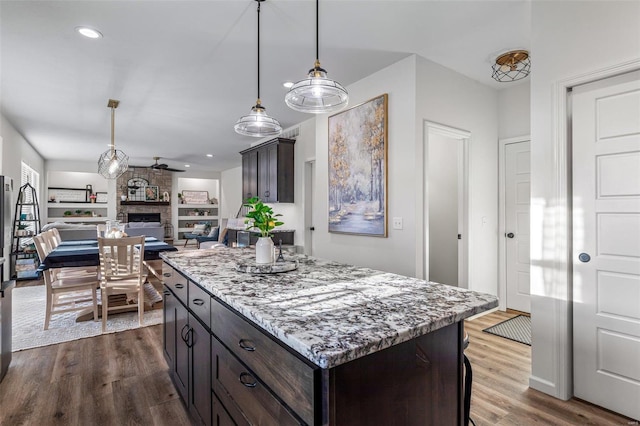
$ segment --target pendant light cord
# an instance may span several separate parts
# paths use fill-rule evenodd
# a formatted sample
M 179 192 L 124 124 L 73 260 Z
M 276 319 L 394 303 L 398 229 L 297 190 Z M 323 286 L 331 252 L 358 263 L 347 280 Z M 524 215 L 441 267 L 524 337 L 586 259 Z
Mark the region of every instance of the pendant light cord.
M 115 108 L 113 105 L 111 108 L 111 152 L 114 153 L 115 151 L 115 140 L 114 136 L 115 122 Z
M 316 61 L 319 62 L 319 0 L 316 0 Z
M 258 102 L 260 102 L 260 4 L 262 0 L 257 0 L 258 2 L 257 13 L 257 39 L 258 43 L 257 56 L 257 82 Z

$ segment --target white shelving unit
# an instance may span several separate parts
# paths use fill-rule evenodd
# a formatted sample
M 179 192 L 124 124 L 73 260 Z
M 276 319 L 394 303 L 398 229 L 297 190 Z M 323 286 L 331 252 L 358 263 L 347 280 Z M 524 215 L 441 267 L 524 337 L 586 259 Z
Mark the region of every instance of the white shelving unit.
M 188 233 L 193 230 L 193 226 L 189 227 L 186 224 L 196 224 L 203 221 L 207 221 L 211 222 L 211 226 L 219 226 L 219 204 L 178 204 L 178 240 L 183 240 L 183 233 Z M 193 213 L 195 210 L 208 212 L 208 214 L 200 215 L 194 215 Z
M 47 205 L 47 221 L 50 222 L 87 223 L 99 223 L 104 222 L 109 219 L 108 214 L 108 205 L 105 203 L 55 203 L 49 202 Z M 90 211 L 98 216 L 83 215 L 79 216 L 75 216 L 77 209 L 83 212 Z M 63 215 L 67 211 L 71 211 L 74 215 Z

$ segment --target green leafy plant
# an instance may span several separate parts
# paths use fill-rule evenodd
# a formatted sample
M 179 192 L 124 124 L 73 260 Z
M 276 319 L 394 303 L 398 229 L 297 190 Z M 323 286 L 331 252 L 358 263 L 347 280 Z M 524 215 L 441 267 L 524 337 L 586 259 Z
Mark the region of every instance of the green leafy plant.
M 70 211 L 68 210 L 64 212 L 63 215 L 66 216 L 71 216 L 73 213 Z
M 252 197 L 245 201 L 244 206 L 251 209 L 246 215 L 245 225 L 246 223 L 248 229 L 257 229 L 261 232 L 261 237 L 267 237 L 271 236 L 270 231 L 276 227 L 284 224 L 276 218 L 282 216 L 281 214 L 274 214 L 273 209 L 265 204 L 257 197 Z

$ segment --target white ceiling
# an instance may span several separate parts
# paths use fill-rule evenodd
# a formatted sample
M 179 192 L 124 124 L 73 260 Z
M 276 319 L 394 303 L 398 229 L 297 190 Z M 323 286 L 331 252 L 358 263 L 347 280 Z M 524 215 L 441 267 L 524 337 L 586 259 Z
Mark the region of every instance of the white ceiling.
M 239 152 L 256 140 L 234 134 L 234 121 L 249 112 L 256 99 L 256 2 L 252 0 L 204 1 L 170 1 L 0 1 L 1 112 L 45 159 L 95 161 L 110 141 L 110 111 L 106 104 L 109 97 L 122 101 L 116 111 L 116 147 L 131 156 L 130 164 L 149 165 L 157 155 L 172 167 L 181 168 L 188 162 L 194 170 L 223 170 L 240 165 Z M 320 5 L 320 59 L 329 76 L 346 86 L 413 53 L 415 53 L 497 89 L 507 86 L 490 78 L 492 60 L 502 51 L 530 47 L 530 5 L 528 1 L 396 1 L 321 0 Z M 311 0 L 267 0 L 261 6 L 261 99 L 268 112 L 286 128 L 312 117 L 292 110 L 285 106 L 283 81 L 303 79 L 315 60 L 315 2 Z M 103 39 L 92 40 L 79 36 L 73 29 L 81 25 L 94 27 L 103 33 Z

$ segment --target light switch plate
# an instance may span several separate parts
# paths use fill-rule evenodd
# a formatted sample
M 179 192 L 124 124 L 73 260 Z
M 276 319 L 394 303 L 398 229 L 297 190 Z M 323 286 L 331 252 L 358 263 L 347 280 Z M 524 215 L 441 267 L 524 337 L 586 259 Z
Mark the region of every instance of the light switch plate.
M 393 229 L 397 229 L 399 230 L 403 229 L 403 221 L 402 217 L 394 217 L 393 220 Z

